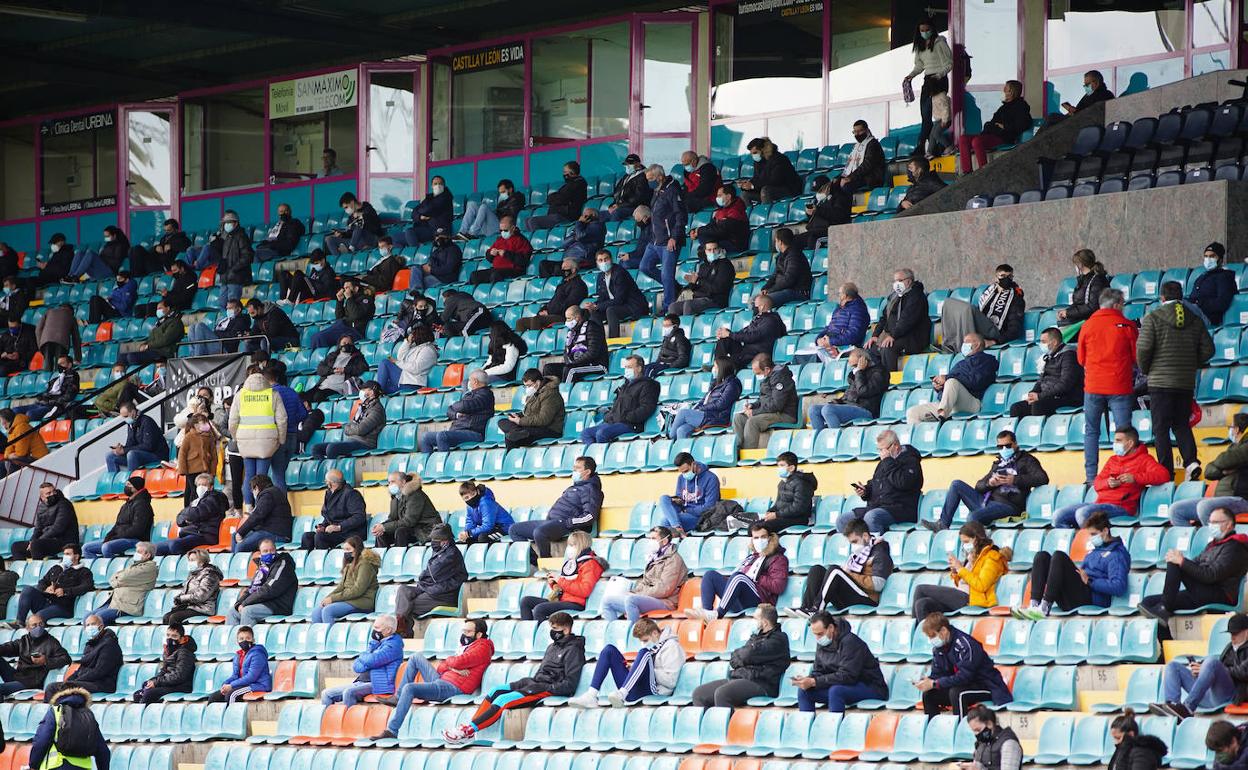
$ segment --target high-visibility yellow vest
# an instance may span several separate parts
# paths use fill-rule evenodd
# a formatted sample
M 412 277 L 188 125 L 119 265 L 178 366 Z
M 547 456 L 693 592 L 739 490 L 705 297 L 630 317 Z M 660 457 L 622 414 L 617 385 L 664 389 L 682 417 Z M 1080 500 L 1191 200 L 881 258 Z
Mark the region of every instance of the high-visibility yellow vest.
M 54 708 L 54 715 L 56 725 L 52 744 L 49 748 L 44 760 L 38 770 L 55 770 L 68 766 L 90 770 L 93 765 L 93 757 L 74 757 L 62 754 L 56 749 L 56 740 L 61 724 L 61 708 Z
M 270 388 L 262 390 L 254 391 L 245 389 L 237 392 L 235 398 L 239 400 L 240 429 L 249 430 L 277 430 L 277 425 L 275 420 L 274 391 Z

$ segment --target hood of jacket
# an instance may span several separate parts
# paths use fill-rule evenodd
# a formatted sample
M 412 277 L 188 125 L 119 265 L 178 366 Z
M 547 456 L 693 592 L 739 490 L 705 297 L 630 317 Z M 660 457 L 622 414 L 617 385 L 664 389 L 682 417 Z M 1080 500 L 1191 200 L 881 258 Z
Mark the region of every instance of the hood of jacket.
M 48 705 L 67 705 L 73 707 L 77 707 L 90 706 L 92 702 L 91 693 L 85 689 L 77 687 L 69 687 L 54 694 L 48 701 Z
M 375 568 L 379 568 L 381 563 L 381 557 L 373 550 L 366 547 L 355 559 L 353 563 L 358 565 L 364 563 L 370 564 Z
M 254 391 L 261 391 L 269 388 L 267 381 L 263 375 L 258 373 L 254 373 L 247 376 L 244 382 L 242 389 Z
M 812 473 L 795 469 L 791 471 L 789 476 L 783 481 L 787 482 L 790 480 L 799 481 L 810 486 L 812 490 L 818 490 L 818 481 L 816 476 Z
M 403 484 L 401 488 L 401 493 L 404 495 L 409 495 L 421 490 L 423 486 L 423 482 L 419 477 L 414 475 L 411 480 Z

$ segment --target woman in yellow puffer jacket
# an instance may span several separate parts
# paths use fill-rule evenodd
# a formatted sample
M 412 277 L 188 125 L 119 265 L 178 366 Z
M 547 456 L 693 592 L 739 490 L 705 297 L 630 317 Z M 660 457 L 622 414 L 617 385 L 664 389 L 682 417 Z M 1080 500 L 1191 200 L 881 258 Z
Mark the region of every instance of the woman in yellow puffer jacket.
M 947 613 L 969 606 L 989 608 L 997 605 L 995 587 L 1000 578 L 1008 572 L 1008 563 L 1012 555 L 1011 548 L 999 549 L 980 522 L 968 522 L 959 529 L 960 554 L 950 554 L 948 559 L 953 585 L 920 585 L 913 590 L 912 611 L 916 624 L 932 612 Z

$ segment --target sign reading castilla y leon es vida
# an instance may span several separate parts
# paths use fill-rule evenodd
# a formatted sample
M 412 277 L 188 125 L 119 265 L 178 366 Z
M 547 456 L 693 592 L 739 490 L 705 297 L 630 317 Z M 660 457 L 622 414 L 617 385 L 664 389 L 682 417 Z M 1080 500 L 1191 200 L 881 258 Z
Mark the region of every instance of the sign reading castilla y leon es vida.
M 451 58 L 452 73 L 466 73 L 519 64 L 523 63 L 525 58 L 525 46 L 523 42 L 501 44 L 455 54 Z
M 278 119 L 356 106 L 358 99 L 358 71 L 354 69 L 271 83 L 269 89 L 269 119 Z

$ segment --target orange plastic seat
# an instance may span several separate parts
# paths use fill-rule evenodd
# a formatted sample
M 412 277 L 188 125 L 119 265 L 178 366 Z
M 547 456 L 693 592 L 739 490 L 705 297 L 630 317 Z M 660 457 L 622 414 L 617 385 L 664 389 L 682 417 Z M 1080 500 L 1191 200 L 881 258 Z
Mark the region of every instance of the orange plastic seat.
M 1089 536 L 1087 530 L 1080 528 L 1076 533 L 1071 544 L 1069 552 L 1070 557 L 1074 562 L 1079 563 L 1085 558 L 1088 551 L 1088 544 Z
M 272 691 L 253 691 L 242 696 L 244 700 L 253 701 L 261 699 L 270 692 L 292 692 L 294 688 L 295 677 L 298 661 L 294 660 L 279 661 L 272 676 Z
M 28 369 L 31 371 L 39 371 L 42 369 L 44 362 L 44 358 L 42 352 L 36 351 L 32 357 Z
M 743 708 L 737 710 L 732 714 L 727 729 L 726 736 L 727 744 L 734 746 L 752 746 L 759 714 L 758 709 Z M 717 754 L 721 747 L 719 744 L 699 744 L 693 748 L 693 752 L 699 754 Z
M 411 270 L 408 268 L 403 268 L 397 272 L 391 287 L 393 291 L 401 291 L 406 292 L 411 283 Z
M 218 540 L 215 545 L 207 546 L 205 549 L 211 552 L 224 552 L 230 550 L 234 533 L 236 532 L 241 522 L 241 517 L 226 517 L 222 522 L 219 528 Z
M 464 364 L 449 364 L 446 368 L 441 385 L 444 388 L 452 388 L 461 386 L 463 382 L 465 368 Z
M 177 471 L 166 468 L 148 470 L 146 477 L 146 488 L 153 497 L 168 497 L 183 490 L 182 478 Z
M 705 770 L 734 770 L 734 759 L 730 757 L 715 757 L 708 760 L 706 764 Z M 746 760 L 739 760 L 743 762 Z
M 301 735 L 292 737 L 288 742 L 292 745 L 326 745 L 331 738 L 341 735 L 342 722 L 345 715 L 346 707 L 340 703 L 336 703 L 327 707 L 323 713 L 319 736 L 313 736 Z
M 687 654 L 691 656 L 703 651 L 702 642 L 704 627 L 700 621 L 694 620 L 682 620 L 678 626 L 677 635 L 681 645 Z
M 707 758 L 700 756 L 691 756 L 682 760 L 678 766 L 678 770 L 703 770 L 707 762 Z
M 891 753 L 894 743 L 894 739 L 900 715 L 893 713 L 882 713 L 873 715 L 869 723 L 864 742 L 864 752 L 873 752 L 884 755 Z
M 407 662 L 403 661 L 400 665 L 396 673 L 394 690 L 393 694 L 398 692 L 404 675 Z M 366 703 L 378 703 L 379 696 L 370 694 L 361 699 Z M 415 681 L 422 681 L 423 678 L 417 673 Z M 371 735 L 378 733 L 369 733 Z
M 106 321 L 100 323 L 97 327 L 95 342 L 107 342 L 112 340 L 114 329 L 113 321 Z
M 198 281 L 198 288 L 205 289 L 211 289 L 215 284 L 215 279 L 217 274 L 218 266 L 214 264 L 199 272 Z
M 976 621 L 972 631 L 973 638 L 980 642 L 988 654 L 994 655 L 998 652 L 1005 619 L 1001 617 L 986 617 Z
M 386 728 L 391 716 L 392 709 L 388 706 L 372 705 L 367 707 L 362 731 L 357 735 L 349 736 L 349 743 L 337 745 L 350 745 L 356 740 L 379 734 Z
M 761 760 L 752 758 L 743 758 L 735 761 L 732 766 L 732 770 L 761 770 L 762 764 Z
M 1248 714 L 1248 702 L 1244 702 L 1242 703 L 1228 705 L 1224 710 L 1226 714 L 1243 715 Z
M 356 740 L 367 737 L 371 734 L 366 731 L 366 725 L 370 711 L 378 707 L 360 704 L 347 708 L 337 735 L 321 737 L 329 737 L 328 745 L 339 746 L 349 746 Z M 384 727 L 384 722 L 375 730 L 379 733 Z M 382 707 L 380 711 L 389 710 Z
M 706 625 L 702 635 L 702 652 L 712 654 L 723 653 L 727 651 L 727 646 L 731 628 L 731 622 L 727 619 L 719 619 Z

